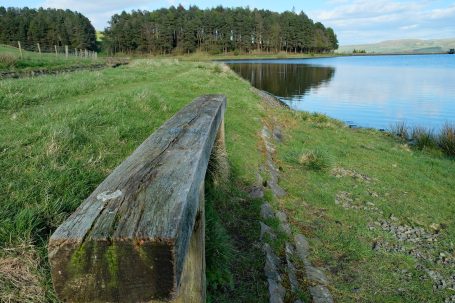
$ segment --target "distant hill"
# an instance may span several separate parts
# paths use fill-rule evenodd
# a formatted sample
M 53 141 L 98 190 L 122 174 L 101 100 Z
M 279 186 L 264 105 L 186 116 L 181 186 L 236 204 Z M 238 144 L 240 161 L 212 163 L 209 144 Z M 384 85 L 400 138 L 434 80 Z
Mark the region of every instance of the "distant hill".
M 372 44 L 354 45 L 340 46 L 337 52 L 340 53 L 352 53 L 354 49 L 359 50 L 364 50 L 368 53 L 432 53 L 447 52 L 451 49 L 455 49 L 455 38 L 453 39 L 422 40 L 416 39 L 390 40 Z

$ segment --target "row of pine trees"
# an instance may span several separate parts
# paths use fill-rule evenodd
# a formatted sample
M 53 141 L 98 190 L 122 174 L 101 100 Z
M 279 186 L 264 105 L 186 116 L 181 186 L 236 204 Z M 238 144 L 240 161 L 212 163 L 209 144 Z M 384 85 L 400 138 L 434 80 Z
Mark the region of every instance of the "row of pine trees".
M 320 22 L 314 22 L 303 12 L 286 11 L 282 13 L 246 8 L 227 8 L 219 7 L 202 10 L 195 6 L 190 6 L 188 10 L 180 6 L 152 11 L 133 11 L 129 13 L 124 12 L 113 15 L 105 32 L 103 46 L 109 53 L 151 53 L 155 54 L 190 53 L 197 51 L 204 51 L 214 54 L 226 52 L 277 52 L 282 51 L 298 53 L 303 52 L 329 52 L 338 48 L 338 41 L 333 29 L 327 28 Z M 96 31 L 88 19 L 79 13 L 68 10 L 54 9 L 5 8 L 0 6 L 0 43 L 17 46 L 19 40 L 25 49 L 36 50 L 38 42 L 43 50 L 52 50 L 54 46 L 62 46 L 67 45 L 71 48 L 97 50 Z
M 284 51 L 289 52 L 329 52 L 338 48 L 338 41 L 333 29 L 324 27 L 320 22 L 315 23 L 303 12 L 297 13 L 289 11 L 278 13 L 267 10 L 261 10 L 245 8 L 227 8 L 219 7 L 202 10 L 195 6 L 190 6 L 188 10 L 181 6 L 153 11 L 133 11 L 129 13 L 124 12 L 115 15 L 111 18 L 110 25 L 106 30 L 105 37 L 108 48 L 114 53 L 119 52 L 129 53 L 136 52 L 161 53 L 191 53 L 197 50 L 206 51 L 214 54 L 231 51 L 249 52 L 254 50 L 272 52 Z
M 0 7 L 0 43 L 17 46 L 19 40 L 24 48 L 30 50 L 36 50 L 38 42 L 42 51 L 52 51 L 55 46 L 62 46 L 67 45 L 72 48 L 96 50 L 96 33 L 95 29 L 88 18 L 79 13 L 68 10 L 54 9 L 48 9 L 10 8 Z

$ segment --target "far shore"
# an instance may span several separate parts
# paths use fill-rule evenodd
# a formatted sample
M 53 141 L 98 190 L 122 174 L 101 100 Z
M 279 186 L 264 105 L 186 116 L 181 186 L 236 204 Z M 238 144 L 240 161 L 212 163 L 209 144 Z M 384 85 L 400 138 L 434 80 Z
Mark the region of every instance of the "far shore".
M 216 61 L 239 60 L 266 60 L 289 59 L 307 59 L 328 58 L 352 56 L 358 57 L 373 56 L 388 56 L 411 55 L 439 55 L 448 54 L 447 52 L 429 53 L 412 53 L 408 52 L 396 53 L 338 53 L 287 53 L 283 52 L 275 53 L 242 53 L 237 55 L 233 53 L 221 54 L 214 55 L 204 52 L 198 52 L 190 54 L 176 54 L 158 55 L 136 54 L 117 54 L 113 57 L 146 58 L 161 59 L 176 59 L 184 61 Z

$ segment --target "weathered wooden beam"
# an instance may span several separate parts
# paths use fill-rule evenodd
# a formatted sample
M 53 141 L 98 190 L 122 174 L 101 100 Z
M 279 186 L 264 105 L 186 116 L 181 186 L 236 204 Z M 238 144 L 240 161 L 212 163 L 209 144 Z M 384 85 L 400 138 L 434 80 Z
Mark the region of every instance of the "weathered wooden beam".
M 48 249 L 53 285 L 60 299 L 70 302 L 143 302 L 150 301 L 205 302 L 204 222 L 203 201 L 203 189 L 205 176 L 212 149 L 217 136 L 224 135 L 223 120 L 227 99 L 221 95 L 208 95 L 196 99 L 159 128 L 130 156 L 112 172 L 80 206 L 55 232 L 50 239 Z

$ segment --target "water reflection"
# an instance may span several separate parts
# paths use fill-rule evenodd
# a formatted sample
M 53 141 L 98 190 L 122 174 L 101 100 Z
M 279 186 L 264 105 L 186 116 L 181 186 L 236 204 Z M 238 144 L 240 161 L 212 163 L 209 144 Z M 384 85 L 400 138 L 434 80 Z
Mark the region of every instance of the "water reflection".
M 255 60 L 227 62 L 231 68 L 258 88 L 270 92 L 289 105 L 292 109 L 313 112 L 320 112 L 343 121 L 350 121 L 357 126 L 387 129 L 399 122 L 404 122 L 411 126 L 421 126 L 433 129 L 436 133 L 446 122 L 455 123 L 455 55 L 421 55 L 405 56 L 383 56 L 343 57 L 319 59 L 303 59 Z
M 329 82 L 334 76 L 335 72 L 335 68 L 326 66 L 320 66 L 301 64 L 296 64 L 250 63 L 229 64 L 233 70 L 244 78 L 250 81 L 255 87 L 269 92 L 276 96 L 285 97 L 303 96 L 313 88 L 317 88 L 323 84 Z

